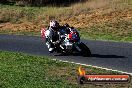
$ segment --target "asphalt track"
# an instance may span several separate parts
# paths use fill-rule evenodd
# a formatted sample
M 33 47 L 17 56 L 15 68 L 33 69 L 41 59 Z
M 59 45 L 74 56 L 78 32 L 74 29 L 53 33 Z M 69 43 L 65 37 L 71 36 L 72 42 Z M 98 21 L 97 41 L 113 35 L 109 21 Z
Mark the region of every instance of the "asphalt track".
M 102 67 L 125 72 L 132 73 L 132 43 L 113 42 L 102 41 L 86 40 L 82 40 L 90 49 L 92 53 L 92 56 L 90 57 L 85 57 L 78 55 L 60 56 L 54 56 L 53 54 L 49 54 L 49 51 L 48 53 L 47 48 L 41 38 L 36 36 L 31 36 L 13 35 L 9 35 L 1 34 L 0 37 L 0 50 L 9 51 L 21 52 L 35 55 L 48 56 L 50 56 L 56 58 L 60 60 L 68 61 L 72 62 L 85 64 Z

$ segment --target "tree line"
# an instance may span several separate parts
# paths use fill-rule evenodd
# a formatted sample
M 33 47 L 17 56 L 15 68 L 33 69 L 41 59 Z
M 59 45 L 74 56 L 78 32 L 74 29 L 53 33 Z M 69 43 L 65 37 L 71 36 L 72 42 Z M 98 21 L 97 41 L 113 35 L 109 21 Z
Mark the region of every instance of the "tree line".
M 44 6 L 48 5 L 57 6 L 64 6 L 69 5 L 73 3 L 82 2 L 87 1 L 85 0 L 0 0 L 0 3 L 5 4 L 14 4 L 22 6 Z

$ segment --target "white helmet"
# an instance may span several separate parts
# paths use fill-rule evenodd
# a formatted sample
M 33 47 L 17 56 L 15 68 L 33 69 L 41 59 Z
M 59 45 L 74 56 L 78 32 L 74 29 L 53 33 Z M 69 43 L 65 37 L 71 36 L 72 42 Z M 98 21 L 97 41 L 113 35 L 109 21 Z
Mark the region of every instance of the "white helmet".
M 59 23 L 57 21 L 53 20 L 54 21 L 50 21 L 50 27 L 55 28 L 59 26 Z

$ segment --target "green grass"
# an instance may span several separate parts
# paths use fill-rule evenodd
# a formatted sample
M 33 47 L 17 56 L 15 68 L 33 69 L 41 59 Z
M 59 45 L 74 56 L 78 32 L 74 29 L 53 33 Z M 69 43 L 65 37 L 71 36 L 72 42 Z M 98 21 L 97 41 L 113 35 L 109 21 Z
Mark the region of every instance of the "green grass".
M 73 69 L 75 72 L 75 65 L 71 64 L 63 63 L 57 62 L 59 61 L 54 61 L 45 57 L 41 57 L 31 56 L 19 53 L 18 53 L 0 52 L 0 85 L 1 87 L 10 88 L 38 88 L 38 87 L 42 88 L 46 87 L 50 88 L 53 87 L 57 88 L 60 87 L 64 87 L 73 86 L 74 88 L 75 84 L 73 82 L 72 86 L 65 78 L 70 78 L 71 70 L 73 65 Z M 66 69 L 68 73 L 64 74 L 64 72 Z M 69 68 L 70 70 L 67 69 Z M 61 72 L 62 70 L 62 74 Z
M 93 39 L 97 40 L 95 39 L 102 40 L 107 40 L 114 41 L 112 40 L 117 41 L 121 41 L 125 42 L 123 41 L 131 42 L 132 40 L 132 29 L 131 31 L 132 27 L 132 21 L 127 20 L 127 21 L 122 20 L 116 23 L 113 23 L 107 22 L 104 24 L 97 24 L 93 25 L 88 28 L 84 29 L 80 29 L 80 32 L 82 36 L 82 38 L 89 39 Z
M 64 62 L 60 62 L 57 60 L 52 60 L 52 58 L 47 57 L 33 56 L 25 54 L 19 53 L 10 52 L 0 51 L 0 88 L 53 88 L 78 88 L 80 85 L 77 84 L 77 80 L 78 70 L 79 65 Z M 87 84 L 80 87 L 97 88 L 95 87 L 102 88 L 107 88 L 105 87 L 114 88 L 116 87 L 123 88 L 127 86 L 132 86 L 130 82 L 129 84 L 100 84 L 98 87 L 98 84 Z M 83 66 L 86 68 L 87 72 L 87 74 L 119 74 L 118 72 L 110 71 L 108 71 L 101 69 L 90 67 Z

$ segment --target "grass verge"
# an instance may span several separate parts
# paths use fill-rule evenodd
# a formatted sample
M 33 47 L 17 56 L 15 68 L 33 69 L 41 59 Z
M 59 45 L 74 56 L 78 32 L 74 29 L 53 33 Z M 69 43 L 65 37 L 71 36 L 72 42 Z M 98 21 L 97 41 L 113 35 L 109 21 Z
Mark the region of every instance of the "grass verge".
M 127 87 L 125 88 L 132 87 L 132 83 L 124 84 L 94 84 L 78 85 L 76 80 L 77 78 L 78 72 L 77 70 L 79 65 L 69 63 L 61 62 L 60 62 L 56 60 L 52 60 L 51 58 L 47 57 L 32 56 L 30 55 L 19 53 L 10 52 L 0 51 L 0 87 L 3 88 L 42 88 L 72 88 L 70 87 L 75 88 L 83 87 L 92 88 L 122 88 Z M 88 71 L 87 73 L 90 74 L 119 74 L 118 72 L 108 71 L 91 67 L 86 67 Z

